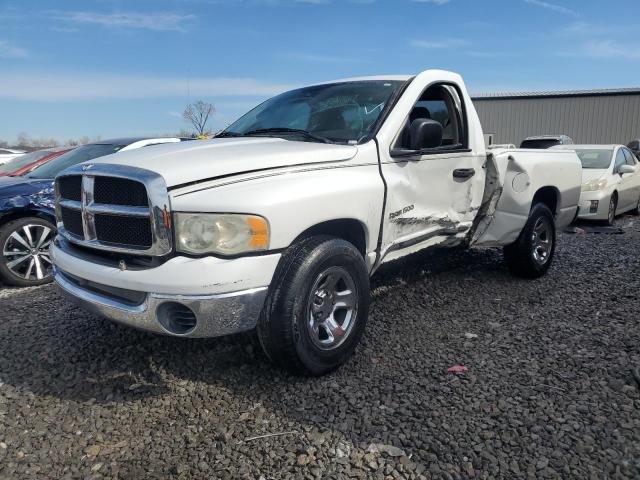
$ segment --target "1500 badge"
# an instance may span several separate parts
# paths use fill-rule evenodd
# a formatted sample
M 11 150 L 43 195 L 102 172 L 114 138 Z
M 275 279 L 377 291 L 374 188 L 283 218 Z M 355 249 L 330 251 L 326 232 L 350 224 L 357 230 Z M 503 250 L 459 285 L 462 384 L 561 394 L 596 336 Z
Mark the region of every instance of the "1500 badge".
M 414 209 L 414 205 L 409 205 L 400 210 L 390 213 L 389 216 L 390 220 L 392 220 L 401 215 L 408 212 L 413 210 Z

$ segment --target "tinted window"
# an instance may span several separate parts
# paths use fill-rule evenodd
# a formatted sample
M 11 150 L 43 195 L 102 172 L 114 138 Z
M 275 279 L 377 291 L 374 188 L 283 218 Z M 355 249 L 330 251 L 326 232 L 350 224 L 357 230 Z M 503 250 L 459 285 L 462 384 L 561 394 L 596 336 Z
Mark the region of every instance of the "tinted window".
M 13 159 L 5 164 L 0 166 L 0 173 L 10 173 L 14 172 L 39 160 L 51 154 L 54 150 L 41 150 L 22 155 Z
M 610 149 L 576 149 L 576 153 L 580 160 L 584 169 L 607 169 L 611 163 L 613 151 Z
M 56 158 L 34 169 L 26 177 L 33 178 L 53 179 L 58 173 L 67 168 L 80 163 L 96 158 L 114 153 L 120 150 L 125 145 L 103 144 L 90 144 L 79 147 Z
M 554 146 L 562 144 L 558 139 L 532 139 L 530 140 L 525 140 L 521 143 L 520 148 L 527 149 L 547 149 Z
M 323 85 L 304 88 L 288 92 L 266 101 L 242 117 L 226 129 L 225 132 L 245 134 L 254 130 L 279 128 L 300 129 L 338 142 L 357 141 L 368 134 L 393 95 L 405 83 L 400 81 L 360 81 Z
M 618 172 L 619 167 L 626 164 L 626 159 L 624 153 L 622 149 L 620 149 L 617 151 L 614 168 L 614 173 Z

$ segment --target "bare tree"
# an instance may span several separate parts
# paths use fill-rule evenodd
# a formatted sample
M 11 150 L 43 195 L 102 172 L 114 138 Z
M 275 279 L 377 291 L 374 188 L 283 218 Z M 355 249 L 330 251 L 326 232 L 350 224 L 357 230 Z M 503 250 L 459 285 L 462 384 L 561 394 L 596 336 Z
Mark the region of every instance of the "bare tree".
M 215 112 L 215 108 L 213 104 L 200 100 L 188 105 L 185 109 L 182 116 L 185 121 L 190 123 L 195 129 L 197 135 L 205 135 L 209 133 L 207 129 L 207 124 L 211 115 Z

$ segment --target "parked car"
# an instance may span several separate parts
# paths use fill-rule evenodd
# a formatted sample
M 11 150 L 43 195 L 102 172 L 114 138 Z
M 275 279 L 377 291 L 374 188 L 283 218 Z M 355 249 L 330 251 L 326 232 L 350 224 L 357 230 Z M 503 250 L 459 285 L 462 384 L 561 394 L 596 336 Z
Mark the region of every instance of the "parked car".
M 20 176 L 56 157 L 71 150 L 73 148 L 67 147 L 52 148 L 39 150 L 22 155 L 11 160 L 3 165 L 0 165 L 0 177 L 5 176 Z
M 318 376 L 339 366 L 352 354 L 363 333 L 368 314 L 370 276 L 382 264 L 435 245 L 504 246 L 505 260 L 513 273 L 529 279 L 543 276 L 553 261 L 556 229 L 569 225 L 576 213 L 580 191 L 581 166 L 574 151 L 486 150 L 481 125 L 460 75 L 431 69 L 413 77 L 375 77 L 320 84 L 287 92 L 257 106 L 213 139 L 128 152 L 85 163 L 62 172 L 56 179 L 59 234 L 51 246 L 56 282 L 71 299 L 89 311 L 137 328 L 182 337 L 212 337 L 256 328 L 262 345 L 269 358 L 300 373 Z
M 582 192 L 580 196 L 579 218 L 589 220 L 602 220 L 612 226 L 616 215 L 627 212 L 631 212 L 636 215 L 640 214 L 640 168 L 638 160 L 628 147 L 621 145 L 573 145 L 554 147 L 554 149 L 569 149 L 575 151 L 580 159 L 583 167 L 582 180 Z
M 640 160 L 640 139 L 637 139 L 633 140 L 627 144 L 627 148 L 628 148 L 633 152 L 636 157 L 636 158 Z
M 547 149 L 554 146 L 561 145 L 569 145 L 574 143 L 572 139 L 568 136 L 564 135 L 544 135 L 540 136 L 534 136 L 528 137 L 521 143 L 520 148 L 525 149 Z
M 2 252 L 0 259 L 0 282 L 18 286 L 30 286 L 43 284 L 52 281 L 52 266 L 48 251 L 51 241 L 55 234 L 54 183 L 53 179 L 59 172 L 73 165 L 102 156 L 163 143 L 179 142 L 180 138 L 128 138 L 102 141 L 81 146 L 37 167 L 21 177 L 0 177 L 0 245 Z
M 25 154 L 25 152 L 21 150 L 10 149 L 6 148 L 0 148 L 0 166 L 14 159 L 15 158 Z

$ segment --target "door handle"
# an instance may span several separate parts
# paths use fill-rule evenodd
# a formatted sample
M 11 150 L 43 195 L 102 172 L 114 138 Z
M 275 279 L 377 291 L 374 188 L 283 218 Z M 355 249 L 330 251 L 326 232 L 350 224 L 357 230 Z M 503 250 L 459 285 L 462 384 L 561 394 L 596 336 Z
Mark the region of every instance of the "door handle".
M 470 178 L 475 175 L 475 169 L 473 168 L 464 168 L 460 169 L 455 169 L 453 172 L 453 177 L 459 179 L 466 179 Z

